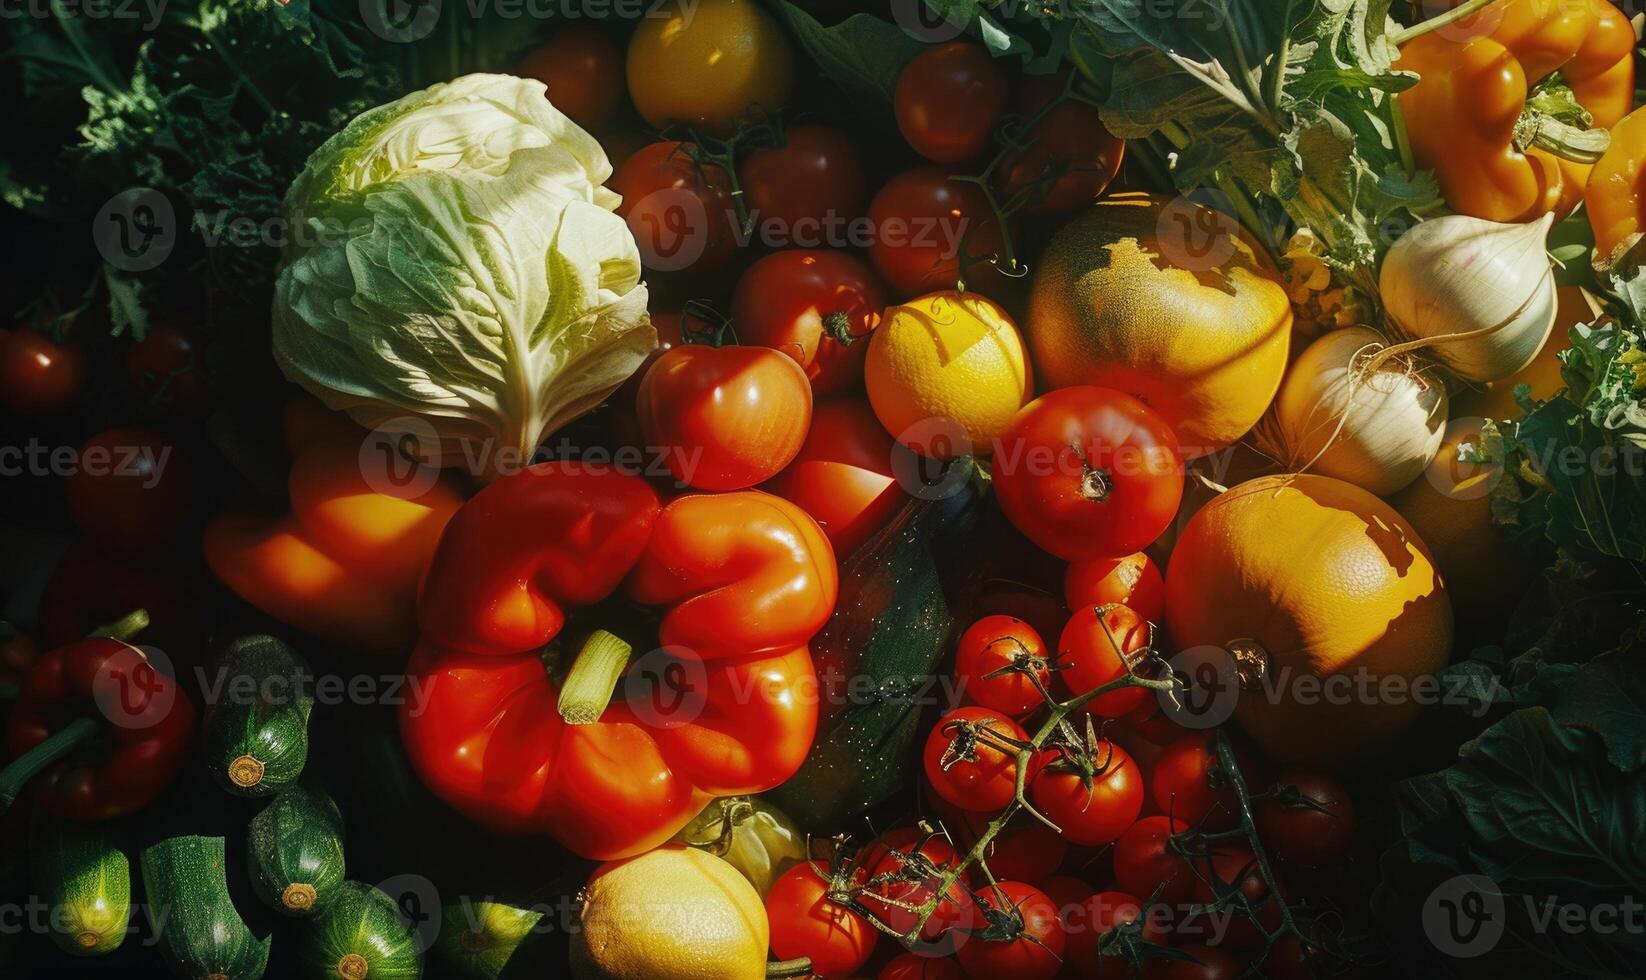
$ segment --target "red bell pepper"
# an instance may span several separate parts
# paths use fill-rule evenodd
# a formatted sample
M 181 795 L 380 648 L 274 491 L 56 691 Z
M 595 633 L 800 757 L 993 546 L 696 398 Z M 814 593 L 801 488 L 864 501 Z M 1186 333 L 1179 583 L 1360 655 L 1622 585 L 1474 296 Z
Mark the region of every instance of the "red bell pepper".
M 603 861 L 636 854 L 666 842 L 714 797 L 765 791 L 793 775 L 809 751 L 818 716 L 815 677 L 807 644 L 832 613 L 838 576 L 831 548 L 813 519 L 785 500 L 757 491 L 682 496 L 665 505 L 640 477 L 572 462 L 550 462 L 501 478 L 465 504 L 447 527 L 425 581 L 419 608 L 421 635 L 400 725 L 409 755 L 427 785 L 469 817 L 501 833 L 550 833 L 581 855 Z M 633 647 L 645 652 L 624 676 Z
M 149 804 L 169 785 L 188 753 L 196 716 L 193 704 L 174 679 L 156 670 L 142 650 L 114 637 L 95 636 L 52 650 L 41 657 L 26 674 L 7 725 L 7 744 L 16 760 L 0 773 L 0 811 L 10 806 L 26 785 L 40 810 L 78 822 L 107 820 L 138 811 Z

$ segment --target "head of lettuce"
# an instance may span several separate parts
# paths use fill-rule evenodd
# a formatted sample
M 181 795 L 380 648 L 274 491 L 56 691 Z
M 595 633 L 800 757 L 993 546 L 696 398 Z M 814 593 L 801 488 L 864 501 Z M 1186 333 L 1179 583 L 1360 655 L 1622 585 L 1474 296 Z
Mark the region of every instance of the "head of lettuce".
M 477 73 L 431 87 L 361 114 L 316 150 L 289 190 L 284 204 L 292 233 L 281 262 L 272 314 L 274 356 L 287 377 L 367 427 L 411 434 L 422 461 L 492 474 L 528 461 L 542 439 L 600 402 L 634 372 L 655 344 L 638 252 L 624 221 L 614 214 L 620 197 L 601 186 L 612 169 L 598 142 L 548 102 L 542 82 Z

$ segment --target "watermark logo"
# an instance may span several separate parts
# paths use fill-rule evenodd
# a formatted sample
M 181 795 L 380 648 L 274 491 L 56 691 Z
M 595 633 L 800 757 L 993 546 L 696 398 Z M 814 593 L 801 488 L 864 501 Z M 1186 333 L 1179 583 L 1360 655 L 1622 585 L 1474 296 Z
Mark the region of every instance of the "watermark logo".
M 664 188 L 639 199 L 629 213 L 629 222 L 644 266 L 657 271 L 670 272 L 686 269 L 698 261 L 709 247 L 711 235 L 710 217 L 701 198 L 687 188 Z
M 433 426 L 427 420 L 414 416 L 401 416 L 389 420 L 373 428 L 362 441 L 358 457 L 359 470 L 366 484 L 376 493 L 406 499 L 416 499 L 431 490 L 439 479 L 440 467 L 423 461 L 438 451 L 440 440 Z
M 95 247 L 109 265 L 126 272 L 141 272 L 156 268 L 170 256 L 178 238 L 176 214 L 169 199 L 160 191 L 147 187 L 127 189 L 109 199 L 93 218 L 92 231 Z
M 893 477 L 905 492 L 918 499 L 932 501 L 945 499 L 960 491 L 970 478 L 972 468 L 961 461 L 974 453 L 974 446 L 965 428 L 956 420 L 946 417 L 928 417 L 907 428 L 897 436 L 890 461 Z
M 623 682 L 625 700 L 638 719 L 647 726 L 663 730 L 677 729 L 693 723 L 701 716 L 707 705 L 709 681 L 707 668 L 694 652 L 679 646 L 665 646 L 649 652 L 635 660 Z
M 1425 469 L 1425 477 L 1431 486 L 1445 497 L 1461 501 L 1477 500 L 1489 496 L 1503 477 L 1504 440 L 1485 419 L 1478 417 L 1463 417 L 1449 421 L 1444 432 L 1442 449 Z
M 177 696 L 177 685 L 170 680 L 175 676 L 170 658 L 159 648 L 151 646 L 136 647 L 127 644 L 123 650 L 108 657 L 99 666 L 92 685 L 93 699 L 103 717 L 117 727 L 138 730 L 151 728 L 170 716 Z
M 425 952 L 433 946 L 439 935 L 442 916 L 442 908 L 439 891 L 431 880 L 418 874 L 407 873 L 390 877 L 375 886 L 394 902 L 397 916 L 409 933 L 415 936 L 420 952 Z
M 1168 666 L 1176 682 L 1171 690 L 1157 690 L 1158 701 L 1162 710 L 1170 720 L 1182 727 L 1193 730 L 1205 730 L 1221 725 L 1233 715 L 1240 697 L 1240 682 L 1235 661 L 1225 648 L 1209 645 L 1187 648 L 1170 659 Z
M 1207 206 L 1187 197 L 1177 197 L 1163 206 L 1157 218 L 1157 242 L 1163 258 L 1174 267 L 1197 272 L 1207 272 L 1225 266 L 1235 254 L 1240 233 L 1238 222 L 1225 211 Z
M 1421 914 L 1424 931 L 1435 947 L 1444 954 L 1459 958 L 1473 958 L 1489 952 L 1501 938 L 1505 929 L 1506 910 L 1503 896 L 1494 881 L 1482 875 L 1469 874 L 1453 877 L 1435 888 L 1424 903 Z
M 936 44 L 956 39 L 964 34 L 967 20 L 963 13 L 937 10 L 923 0 L 892 0 L 892 14 L 895 22 L 908 36 L 927 44 Z
M 443 0 L 360 0 L 360 11 L 367 28 L 380 39 L 393 43 L 411 43 L 424 39 L 432 33 L 442 13 Z

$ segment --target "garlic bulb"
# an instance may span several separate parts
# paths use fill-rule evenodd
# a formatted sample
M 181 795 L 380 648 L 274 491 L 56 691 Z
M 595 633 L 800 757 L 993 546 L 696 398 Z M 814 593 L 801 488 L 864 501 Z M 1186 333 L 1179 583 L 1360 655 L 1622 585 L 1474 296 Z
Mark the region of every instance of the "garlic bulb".
M 1354 483 L 1375 494 L 1386 495 L 1401 489 L 1422 474 L 1441 444 L 1449 409 L 1444 386 L 1424 375 L 1418 362 L 1404 355 L 1378 356 L 1387 346 L 1379 333 L 1366 327 L 1350 327 L 1325 334 L 1298 355 L 1289 370 L 1274 404 L 1276 428 L 1288 468 L 1315 472 Z
M 1466 380 L 1482 383 L 1508 378 L 1533 360 L 1552 331 L 1557 306 L 1553 267 L 1545 246 L 1552 215 L 1531 223 L 1505 224 L 1463 215 L 1449 215 L 1422 222 L 1401 236 L 1388 251 L 1380 272 L 1379 290 L 1390 324 L 1408 339 L 1434 341 L 1424 351 Z

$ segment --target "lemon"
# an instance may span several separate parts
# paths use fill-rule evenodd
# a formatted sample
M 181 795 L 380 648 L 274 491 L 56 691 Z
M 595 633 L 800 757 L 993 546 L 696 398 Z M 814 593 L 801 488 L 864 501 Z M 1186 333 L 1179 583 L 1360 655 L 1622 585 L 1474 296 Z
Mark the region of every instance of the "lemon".
M 605 864 L 596 870 L 584 888 L 580 930 L 571 939 L 570 964 L 571 976 L 584 980 L 755 980 L 765 976 L 769 929 L 761 898 L 745 878 L 727 862 L 706 852 L 677 845 L 668 845 L 635 857 Z
M 1033 393 L 1022 337 L 1012 319 L 1001 307 L 976 293 L 932 292 L 887 310 L 881 326 L 872 335 L 865 365 L 865 379 L 871 407 L 886 430 L 911 450 L 931 458 L 946 459 L 964 455 L 990 455 L 994 443 Z

